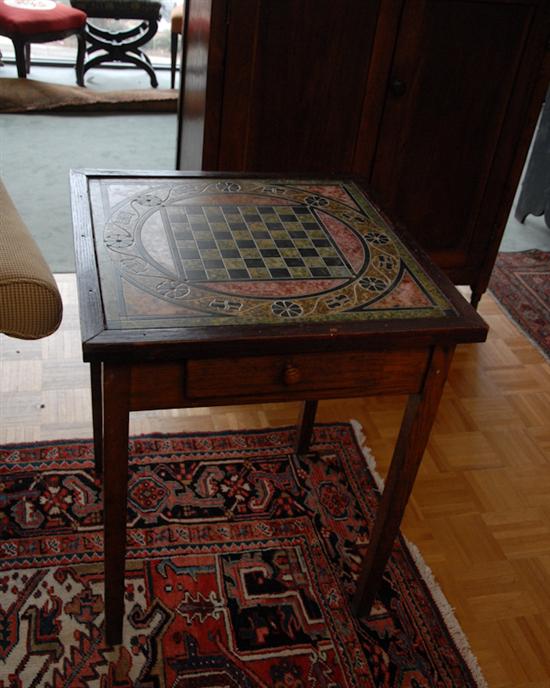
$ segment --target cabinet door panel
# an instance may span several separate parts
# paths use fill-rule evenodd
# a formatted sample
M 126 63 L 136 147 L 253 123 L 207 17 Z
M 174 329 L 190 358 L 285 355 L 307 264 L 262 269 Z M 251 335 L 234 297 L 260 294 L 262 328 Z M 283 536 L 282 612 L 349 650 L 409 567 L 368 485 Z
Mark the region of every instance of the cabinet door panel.
M 233 87 L 224 91 L 221 137 L 217 169 L 293 172 L 351 171 L 356 134 L 360 123 L 362 102 L 379 0 L 346 0 L 344 12 L 342 3 L 331 0 L 233 0 L 230 5 L 225 72 Z
M 472 0 L 405 2 L 389 81 L 371 182 L 385 209 L 403 222 L 442 267 L 459 268 L 466 263 L 487 180 L 524 48 L 534 9 L 529 3 L 483 2 Z

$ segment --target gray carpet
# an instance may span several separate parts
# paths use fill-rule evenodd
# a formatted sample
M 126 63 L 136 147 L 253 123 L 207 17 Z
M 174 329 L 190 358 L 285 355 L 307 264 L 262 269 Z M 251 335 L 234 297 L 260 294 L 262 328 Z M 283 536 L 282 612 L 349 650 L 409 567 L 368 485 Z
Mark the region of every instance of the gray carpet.
M 175 169 L 177 120 L 176 114 L 54 115 L 17 115 L 0 115 L 0 175 L 22 217 L 33 234 L 53 272 L 73 272 L 74 265 L 69 185 L 69 168 L 89 168 L 171 170 Z

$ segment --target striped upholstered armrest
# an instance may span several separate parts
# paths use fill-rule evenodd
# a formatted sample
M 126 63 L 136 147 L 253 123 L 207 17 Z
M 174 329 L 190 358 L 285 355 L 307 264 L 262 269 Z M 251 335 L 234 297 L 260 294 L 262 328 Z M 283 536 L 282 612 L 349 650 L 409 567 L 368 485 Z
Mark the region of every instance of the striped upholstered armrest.
M 55 331 L 61 322 L 62 312 L 62 303 L 59 291 L 52 274 L 32 236 L 20 217 L 1 180 L 0 181 L 0 332 L 22 339 L 35 339 L 46 336 Z

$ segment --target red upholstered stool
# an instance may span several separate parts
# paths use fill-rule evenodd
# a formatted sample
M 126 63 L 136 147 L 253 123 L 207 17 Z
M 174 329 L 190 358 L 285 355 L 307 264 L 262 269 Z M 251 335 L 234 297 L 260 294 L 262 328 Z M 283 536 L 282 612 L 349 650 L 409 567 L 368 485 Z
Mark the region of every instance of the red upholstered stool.
M 77 62 L 77 73 L 84 75 L 90 69 L 104 63 L 117 62 L 130 63 L 145 70 L 148 74 L 153 88 L 159 85 L 151 60 L 141 47 L 153 38 L 157 31 L 161 13 L 162 0 L 71 0 L 71 5 L 86 12 L 88 19 L 84 33 L 86 41 L 86 63 L 82 54 Z M 104 19 L 123 20 L 123 25 L 117 30 L 108 30 L 96 25 L 91 19 Z M 127 25 L 128 19 L 133 26 Z
M 25 78 L 30 69 L 30 44 L 54 41 L 73 34 L 77 34 L 78 44 L 78 55 L 85 50 L 83 31 L 86 21 L 86 15 L 83 11 L 57 3 L 52 0 L 0 0 L 0 35 L 6 36 L 11 39 L 14 45 L 18 77 Z M 77 70 L 77 82 L 83 86 L 82 76 Z M 77 66 L 79 61 L 77 57 Z

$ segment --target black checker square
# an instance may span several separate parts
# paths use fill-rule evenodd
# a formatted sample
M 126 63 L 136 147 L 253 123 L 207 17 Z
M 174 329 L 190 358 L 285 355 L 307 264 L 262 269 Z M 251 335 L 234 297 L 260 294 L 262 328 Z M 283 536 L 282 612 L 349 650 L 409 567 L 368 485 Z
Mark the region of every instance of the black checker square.
M 344 264 L 341 258 L 337 256 L 336 257 L 328 256 L 324 258 L 324 261 L 327 266 L 335 267 L 339 267 L 344 266 Z
M 268 231 L 264 230 L 258 230 L 252 229 L 252 234 L 253 238 L 257 241 L 260 240 L 270 240 L 270 234 Z
M 329 269 L 322 267 L 312 267 L 311 270 L 312 274 L 316 277 L 330 277 L 331 275 Z
M 216 248 L 216 243 L 214 239 L 198 239 L 196 243 L 199 249 L 203 249 Z
M 261 268 L 266 266 L 261 258 L 245 258 L 245 263 L 248 268 Z
M 280 256 L 280 252 L 275 248 L 261 248 L 260 251 L 260 255 L 265 258 L 279 257 Z
M 275 279 L 290 279 L 292 276 L 289 270 L 285 268 L 271 268 L 270 271 L 271 276 Z
M 223 230 L 213 230 L 213 235 L 218 242 L 221 241 L 231 241 L 233 236 L 231 232 L 229 231 Z
M 191 269 L 186 271 L 186 275 L 188 280 L 193 281 L 201 281 L 207 279 L 207 271 L 200 269 Z
M 333 278 L 338 279 L 352 277 L 353 272 L 341 253 L 310 208 L 296 205 L 253 206 L 205 206 L 184 205 L 168 207 L 168 217 L 178 253 L 182 272 L 188 281 L 268 280 Z
M 228 271 L 231 278 L 237 280 L 250 279 L 250 276 L 248 270 L 244 269 L 233 269 L 231 267 Z

